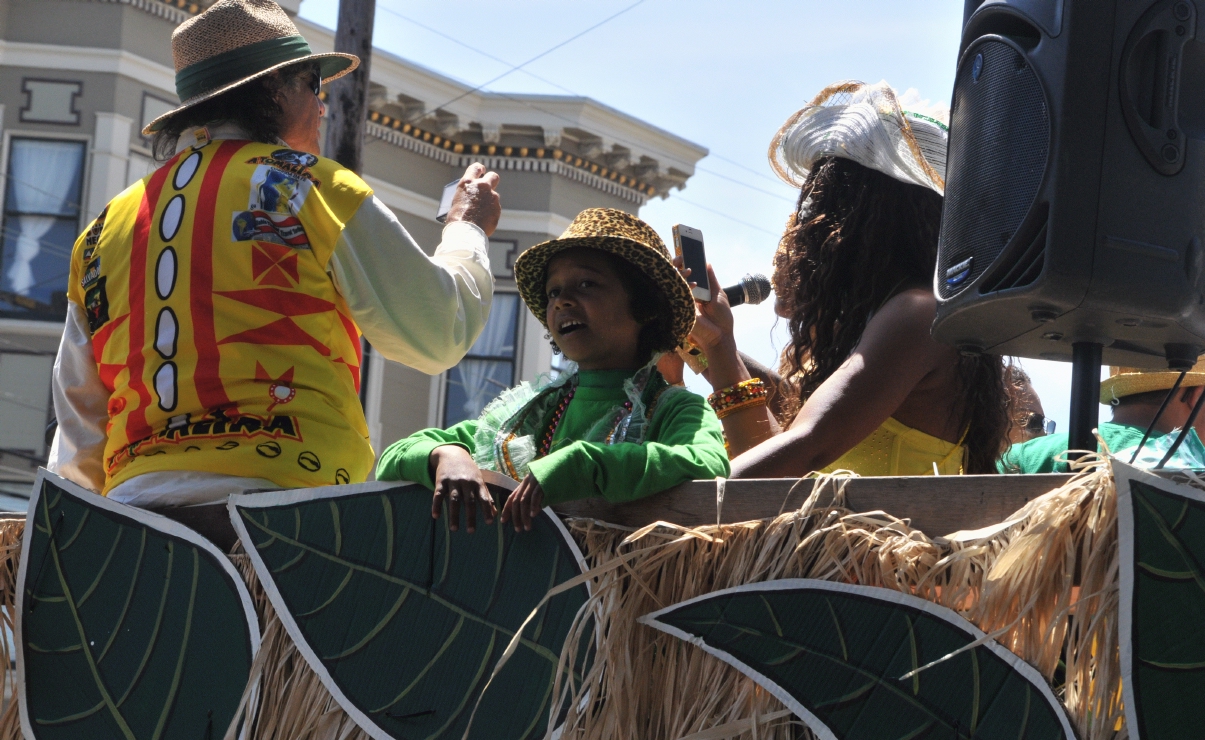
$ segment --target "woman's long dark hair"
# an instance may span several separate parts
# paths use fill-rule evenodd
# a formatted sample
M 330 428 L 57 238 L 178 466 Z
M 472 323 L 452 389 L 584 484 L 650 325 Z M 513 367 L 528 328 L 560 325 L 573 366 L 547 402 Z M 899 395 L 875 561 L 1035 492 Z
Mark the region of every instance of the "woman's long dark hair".
M 808 398 L 850 357 L 873 313 L 895 294 L 907 287 L 932 284 L 943 198 L 929 188 L 908 184 L 844 158 L 826 157 L 816 163 L 801 189 L 799 207 L 791 217 L 775 257 L 774 291 L 789 320 L 791 342 L 782 355 L 780 372 L 797 386 L 798 398 L 787 407 L 788 424 Z M 995 462 L 1007 444 L 1009 412 L 1001 357 L 986 355 L 959 359 L 958 380 L 963 401 L 958 408 L 961 429 L 966 429 L 967 473 L 995 473 Z
M 282 87 L 306 75 L 320 74 L 318 63 L 302 61 L 238 86 L 172 116 L 154 136 L 152 143 L 153 156 L 159 161 L 167 161 L 174 155 L 179 137 L 187 130 L 215 122 L 231 122 L 239 126 L 251 140 L 264 143 L 275 143 L 279 138 L 282 109 L 277 97 Z

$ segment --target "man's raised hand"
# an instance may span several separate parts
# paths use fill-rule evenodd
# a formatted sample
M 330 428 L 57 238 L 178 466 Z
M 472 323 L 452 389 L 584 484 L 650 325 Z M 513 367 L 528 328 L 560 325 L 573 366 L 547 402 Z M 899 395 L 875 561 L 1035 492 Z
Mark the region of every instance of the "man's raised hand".
M 496 172 L 486 170 L 485 166 L 480 163 L 473 163 L 467 168 L 458 185 L 446 218 L 446 223 L 457 221 L 466 221 L 477 224 L 489 237 L 497 227 L 501 213 L 500 196 L 497 189 L 500 178 Z

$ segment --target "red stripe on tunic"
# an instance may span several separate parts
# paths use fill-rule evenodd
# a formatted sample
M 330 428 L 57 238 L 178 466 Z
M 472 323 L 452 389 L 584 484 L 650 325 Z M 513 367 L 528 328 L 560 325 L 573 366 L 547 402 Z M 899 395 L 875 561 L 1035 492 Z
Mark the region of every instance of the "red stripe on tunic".
M 252 306 L 285 316 L 299 316 L 325 312 L 335 309 L 334 303 L 308 294 L 274 288 L 257 288 L 248 290 L 220 291 L 215 294 Z
M 222 340 L 220 344 L 235 343 L 249 343 L 268 346 L 272 345 L 293 346 L 308 346 L 328 358 L 331 354 L 331 350 L 305 331 L 290 318 L 285 317 L 265 325 L 244 331 L 228 337 Z
M 361 374 L 360 370 L 363 362 L 363 344 L 361 341 L 358 329 L 353 320 L 337 310 L 337 314 L 347 335 L 349 342 L 354 346 L 357 362 L 354 368 L 347 362 L 348 368 L 351 372 L 354 381 L 356 392 L 359 393 L 361 380 Z
M 129 319 L 129 314 L 125 314 L 109 321 L 92 335 L 92 346 L 94 358 L 97 364 L 102 364 L 104 350 L 114 331 L 126 321 Z
M 139 398 L 139 404 L 130 413 L 126 423 L 126 435 L 129 440 L 138 440 L 152 434 L 152 429 L 146 419 L 146 412 L 153 400 L 144 379 L 145 366 L 146 336 L 145 295 L 147 290 L 146 269 L 148 242 L 163 187 L 179 158 L 178 154 L 168 163 L 156 170 L 147 183 L 134 226 L 129 269 L 129 343 L 126 364 L 129 369 L 129 385 Z
M 354 346 L 357 357 L 357 366 L 362 362 L 362 352 L 363 348 L 358 329 L 352 319 L 345 315 L 340 311 L 336 312 L 346 333 L 349 342 Z
M 215 330 L 213 302 L 213 250 L 214 222 L 218 192 L 224 172 L 233 155 L 244 146 L 245 142 L 223 141 L 217 149 L 204 175 L 196 205 L 191 251 L 190 285 L 194 343 L 197 351 L 197 362 L 194 374 L 194 383 L 202 409 L 225 408 L 231 404 L 220 375 L 220 358 Z
M 333 361 L 337 364 L 343 364 L 348 370 L 354 383 L 357 394 L 359 393 L 360 387 L 360 377 L 361 375 L 359 366 L 353 366 L 347 363 L 344 359 L 341 358 Z

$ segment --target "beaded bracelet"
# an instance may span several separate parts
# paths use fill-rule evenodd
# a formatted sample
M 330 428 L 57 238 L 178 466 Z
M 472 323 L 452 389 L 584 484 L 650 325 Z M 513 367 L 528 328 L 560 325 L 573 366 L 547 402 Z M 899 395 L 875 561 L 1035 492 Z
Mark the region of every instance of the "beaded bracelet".
M 714 392 L 708 396 L 708 402 L 716 413 L 717 417 L 721 419 L 742 409 L 767 404 L 768 391 L 763 381 L 757 377 Z

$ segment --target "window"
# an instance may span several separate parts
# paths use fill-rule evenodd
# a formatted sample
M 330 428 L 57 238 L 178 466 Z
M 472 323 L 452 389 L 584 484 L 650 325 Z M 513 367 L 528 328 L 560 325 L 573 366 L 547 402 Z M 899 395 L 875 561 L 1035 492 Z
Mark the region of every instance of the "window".
M 32 456 L 43 459 L 46 452 L 45 433 L 52 411 L 50 383 L 55 355 L 12 353 L 0 353 L 0 451 Z
M 513 279 L 514 275 L 514 262 L 518 255 L 518 244 L 516 240 L 498 239 L 491 239 L 488 244 L 490 265 L 494 276 L 498 278 Z
M 154 120 L 160 116 L 178 107 L 178 104 L 159 98 L 144 92 L 142 102 L 141 123 L 140 121 L 139 131 L 143 130 Z M 149 143 L 153 136 L 151 137 L 142 137 Z
M 46 319 L 65 315 L 67 285 L 72 247 L 79 233 L 85 142 L 13 137 L 10 143 L 3 224 L 2 255 L 0 259 L 0 314 L 47 314 Z
M 519 295 L 512 293 L 496 293 L 487 323 L 480 336 L 464 359 L 448 372 L 444 417 L 445 427 L 470 419 L 476 419 L 488 403 L 514 384 L 516 371 L 516 352 L 520 303 Z

